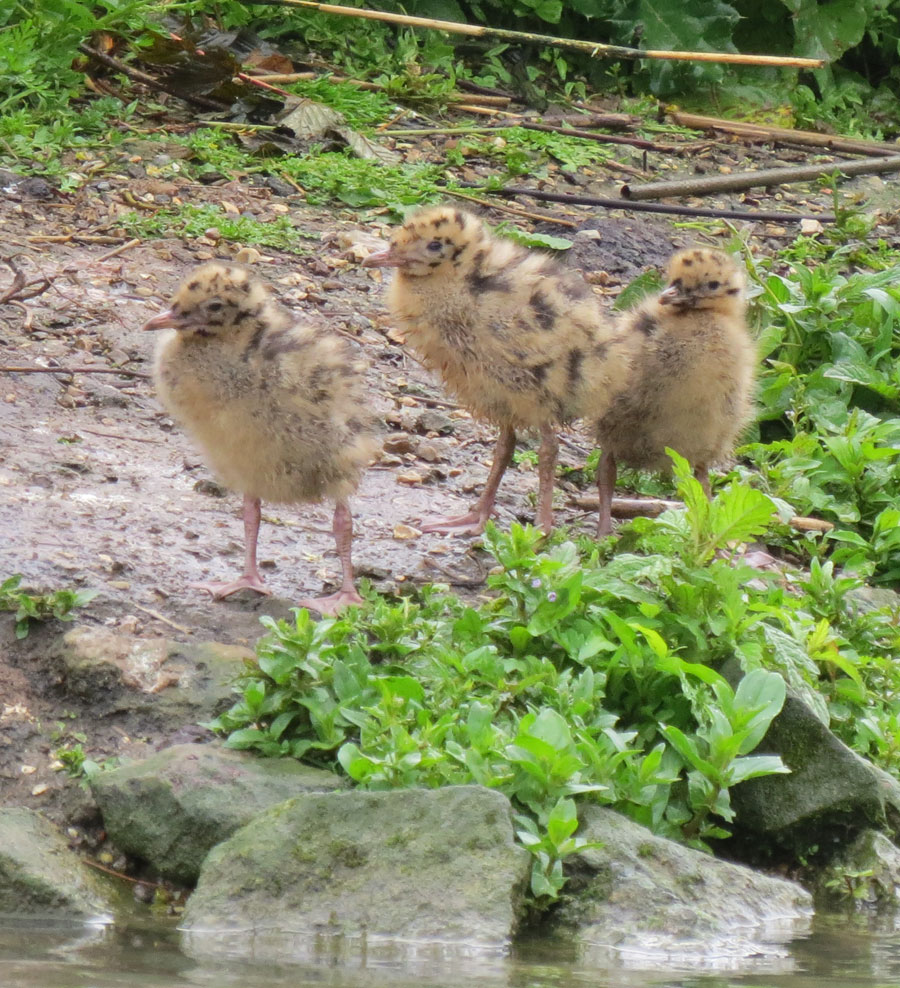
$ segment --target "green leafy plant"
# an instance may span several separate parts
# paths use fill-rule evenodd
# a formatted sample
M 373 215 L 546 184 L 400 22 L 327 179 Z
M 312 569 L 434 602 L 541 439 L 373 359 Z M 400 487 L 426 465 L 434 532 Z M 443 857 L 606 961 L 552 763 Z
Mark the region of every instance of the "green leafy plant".
M 71 611 L 86 604 L 96 596 L 99 591 L 93 590 L 59 590 L 46 594 L 31 594 L 20 588 L 22 577 L 17 573 L 0 583 L 0 611 L 15 611 L 16 637 L 20 639 L 27 637 L 32 622 L 54 619 L 66 621 L 72 619 Z

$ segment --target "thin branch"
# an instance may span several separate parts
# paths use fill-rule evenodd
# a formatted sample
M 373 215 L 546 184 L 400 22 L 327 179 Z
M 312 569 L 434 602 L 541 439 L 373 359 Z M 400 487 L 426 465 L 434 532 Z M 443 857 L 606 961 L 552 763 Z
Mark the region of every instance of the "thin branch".
M 555 193 L 520 187 L 507 187 L 503 189 L 486 189 L 476 183 L 460 183 L 461 187 L 475 189 L 486 195 L 494 195 L 506 197 L 527 196 L 543 201 L 557 202 L 631 211 L 739 220 L 753 222 L 762 221 L 782 223 L 798 222 L 803 219 L 815 219 L 823 223 L 834 222 L 836 218 L 832 214 L 788 213 L 761 211 L 746 211 L 682 206 L 578 195 L 567 193 Z
M 496 38 L 515 43 L 534 44 L 579 51 L 595 58 L 603 57 L 629 59 L 654 59 L 805 68 L 822 68 L 825 60 L 817 59 L 731 53 L 643 50 L 621 46 L 469 24 L 316 2 L 312 0 L 245 0 L 246 3 L 314 9 L 323 13 L 419 27 L 476 37 Z
M 624 185 L 620 191 L 623 198 L 633 201 L 671 197 L 693 196 L 732 191 L 740 191 L 755 187 L 799 183 L 836 172 L 849 176 L 900 171 L 900 155 L 849 161 L 840 161 L 795 167 L 768 169 L 725 175 L 703 176 L 665 182 L 650 183 L 638 186 Z
M 0 366 L 0 373 L 21 373 L 25 374 L 33 373 L 68 374 L 82 373 L 87 374 L 112 374 L 144 379 L 152 379 L 152 374 L 124 369 L 85 366 L 81 367 L 45 367 L 23 366 Z
M 549 215 L 536 213 L 519 208 L 488 202 L 480 198 L 455 191 L 447 190 L 448 195 L 466 200 L 487 208 L 496 209 L 540 222 L 545 222 L 577 229 L 578 223 L 562 218 Z
M 896 152 L 896 145 L 892 144 L 780 127 L 762 124 L 735 121 L 674 111 L 667 114 L 675 124 L 699 130 L 716 130 L 748 138 L 827 148 L 837 151 L 864 154 L 874 156 L 883 156 Z

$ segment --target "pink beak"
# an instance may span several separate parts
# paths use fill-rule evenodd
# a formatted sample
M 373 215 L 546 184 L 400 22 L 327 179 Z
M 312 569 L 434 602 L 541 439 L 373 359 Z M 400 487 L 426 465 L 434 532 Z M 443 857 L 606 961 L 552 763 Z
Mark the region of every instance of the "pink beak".
M 179 329 L 184 328 L 184 321 L 171 309 L 163 312 L 154 317 L 150 318 L 142 327 L 142 331 L 150 331 L 171 328 Z
M 393 247 L 390 247 L 385 250 L 371 254 L 362 261 L 362 267 L 401 267 L 405 261 L 395 253 Z
M 674 286 L 670 286 L 663 291 L 658 297 L 658 302 L 663 305 L 674 303 L 680 298 L 680 290 Z

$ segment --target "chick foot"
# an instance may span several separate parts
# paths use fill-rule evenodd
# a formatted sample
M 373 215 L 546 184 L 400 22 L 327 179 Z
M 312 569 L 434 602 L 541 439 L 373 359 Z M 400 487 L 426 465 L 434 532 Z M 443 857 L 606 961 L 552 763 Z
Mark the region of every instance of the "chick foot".
M 464 535 L 479 535 L 483 533 L 489 515 L 485 515 L 475 508 L 463 516 L 436 518 L 420 526 L 423 533 L 442 533 Z
M 258 574 L 249 575 L 245 574 L 235 581 L 226 582 L 190 583 L 192 588 L 209 593 L 213 600 L 222 600 L 244 589 L 252 590 L 260 595 L 267 596 L 271 595 L 271 591 L 267 588 Z

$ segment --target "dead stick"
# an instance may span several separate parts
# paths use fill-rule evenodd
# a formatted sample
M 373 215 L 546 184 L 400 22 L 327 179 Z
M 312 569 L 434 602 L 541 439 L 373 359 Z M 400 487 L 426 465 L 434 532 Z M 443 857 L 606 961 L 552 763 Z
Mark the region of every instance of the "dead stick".
M 485 194 L 507 197 L 528 196 L 538 200 L 632 211 L 740 220 L 755 222 L 762 221 L 782 223 L 798 222 L 803 219 L 815 219 L 823 223 L 836 221 L 832 214 L 797 214 L 760 211 L 743 211 L 640 202 L 632 202 L 627 200 L 587 196 L 565 193 L 555 193 L 520 187 L 509 187 L 502 189 L 487 189 L 475 183 L 460 183 L 460 187 L 476 189 Z
M 595 58 L 600 57 L 631 59 L 653 59 L 727 63 L 783 67 L 822 68 L 825 60 L 817 59 L 731 53 L 643 50 L 595 42 L 469 24 L 316 2 L 312 0 L 245 0 L 250 4 L 258 4 L 309 8 L 325 13 L 425 28 L 478 37 L 498 38 L 515 43 L 535 44 L 579 51 Z
M 0 366 L 0 373 L 57 373 L 72 374 L 76 373 L 95 374 L 113 374 L 145 379 L 151 379 L 152 375 L 145 373 L 125 369 L 93 367 L 46 367 L 12 366 Z
M 9 289 L 0 296 L 0 306 L 12 299 L 23 290 L 26 284 L 26 278 L 24 274 L 16 265 L 12 258 L 2 258 L 0 261 L 8 267 L 13 273 L 13 281 Z
M 693 196 L 749 189 L 758 186 L 768 186 L 798 183 L 836 172 L 846 176 L 900 171 L 900 154 L 895 156 L 849 161 L 842 161 L 797 167 L 770 169 L 726 175 L 719 175 L 653 183 L 637 186 L 624 185 L 620 191 L 623 198 L 633 201 L 671 197 Z
M 194 633 L 192 630 L 167 618 L 157 611 L 132 601 L 131 606 L 135 607 L 148 615 L 180 632 L 190 635 Z
M 162 441 L 146 437 L 136 437 L 84 428 L 80 428 L 78 431 L 87 434 L 107 438 L 117 439 L 127 441 L 140 442 L 150 444 L 165 445 Z
M 117 244 L 123 241 L 123 237 L 118 237 L 102 235 L 93 235 L 70 234 L 66 235 L 45 235 L 31 236 L 24 238 L 30 243 L 68 243 L 75 241 L 86 244 Z
M 656 517 L 667 510 L 683 508 L 683 504 L 677 501 L 657 499 L 621 498 L 613 498 L 611 514 L 618 518 Z M 803 516 L 792 516 L 788 522 L 789 526 L 800 531 L 829 532 L 836 526 L 827 520 Z M 594 495 L 584 495 L 572 498 L 576 506 L 587 509 L 597 509 L 599 505 L 598 497 Z
M 141 241 L 139 238 L 135 238 L 110 250 L 105 252 L 97 258 L 94 263 L 102 262 L 110 259 L 136 246 L 140 245 Z
M 760 124 L 754 124 L 675 111 L 668 113 L 668 117 L 675 123 L 682 126 L 700 130 L 714 129 L 735 135 L 802 145 L 824 147 L 839 151 L 853 152 L 876 156 L 884 156 L 896 151 L 896 145 L 879 142 Z
M 565 136 L 570 136 L 605 143 L 624 144 L 647 150 L 656 150 L 656 145 L 652 142 L 644 139 L 623 137 L 619 135 L 608 135 L 582 129 L 562 127 L 528 122 L 518 125 L 525 129 L 558 134 Z
M 558 217 L 535 213 L 524 209 L 500 204 L 491 203 L 477 197 L 456 191 L 447 190 L 447 194 L 476 204 L 487 208 L 496 209 L 540 222 L 545 222 L 577 229 L 578 223 Z

